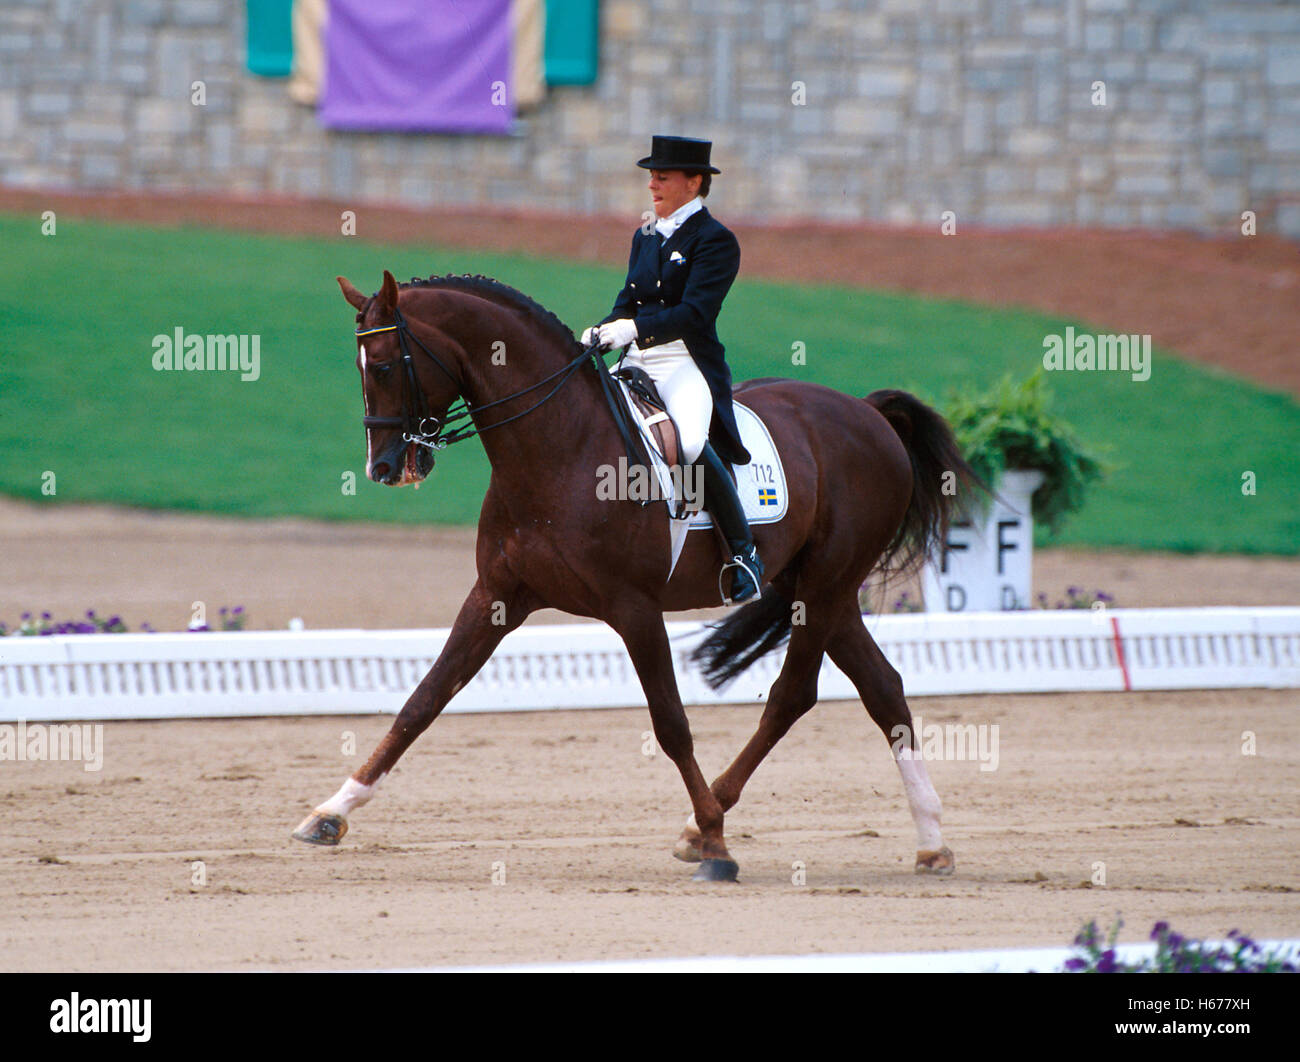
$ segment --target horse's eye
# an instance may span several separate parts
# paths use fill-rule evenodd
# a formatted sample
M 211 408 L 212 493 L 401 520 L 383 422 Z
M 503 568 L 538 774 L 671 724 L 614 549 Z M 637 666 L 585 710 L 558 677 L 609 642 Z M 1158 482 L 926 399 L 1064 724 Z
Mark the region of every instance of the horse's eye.
M 376 377 L 383 378 L 387 376 L 392 370 L 392 364 L 374 364 L 370 366 L 372 372 Z

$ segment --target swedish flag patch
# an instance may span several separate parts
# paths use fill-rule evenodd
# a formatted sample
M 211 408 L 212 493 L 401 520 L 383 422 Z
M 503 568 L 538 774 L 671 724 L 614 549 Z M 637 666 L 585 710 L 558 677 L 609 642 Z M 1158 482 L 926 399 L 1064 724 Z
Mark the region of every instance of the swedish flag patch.
M 760 505 L 777 505 L 777 495 L 775 490 L 771 488 L 761 488 L 758 495 Z

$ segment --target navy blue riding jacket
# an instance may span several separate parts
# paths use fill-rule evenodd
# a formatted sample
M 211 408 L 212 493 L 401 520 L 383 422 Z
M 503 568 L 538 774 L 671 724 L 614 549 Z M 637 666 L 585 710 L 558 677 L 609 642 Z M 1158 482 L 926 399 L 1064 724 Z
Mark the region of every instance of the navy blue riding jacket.
M 599 323 L 628 318 L 636 322 L 639 346 L 645 348 L 682 339 L 709 386 L 715 405 L 708 438 L 720 457 L 735 464 L 748 464 L 751 456 L 741 442 L 732 407 L 731 373 L 724 359 L 724 347 L 717 337 L 716 320 L 723 302 L 739 270 L 740 248 L 734 234 L 702 208 L 684 221 L 666 240 L 652 229 L 647 235 L 639 228 L 633 237 L 626 281 L 610 314 Z

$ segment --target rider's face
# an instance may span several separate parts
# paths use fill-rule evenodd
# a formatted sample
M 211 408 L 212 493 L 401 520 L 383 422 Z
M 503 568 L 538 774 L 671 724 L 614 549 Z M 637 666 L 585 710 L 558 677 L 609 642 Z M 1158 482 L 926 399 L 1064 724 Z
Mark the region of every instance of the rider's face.
M 680 170 L 651 170 L 648 187 L 651 194 L 654 211 L 658 217 L 665 218 L 697 196 L 702 177 L 700 174 L 689 174 Z

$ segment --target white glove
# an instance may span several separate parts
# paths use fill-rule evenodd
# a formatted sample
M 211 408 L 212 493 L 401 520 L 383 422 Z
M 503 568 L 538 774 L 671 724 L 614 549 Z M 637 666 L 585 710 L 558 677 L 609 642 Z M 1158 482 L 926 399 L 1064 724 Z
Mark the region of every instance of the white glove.
M 598 333 L 602 346 L 606 349 L 617 349 L 625 347 L 636 341 L 638 335 L 635 321 L 631 319 L 621 319 L 599 326 Z
M 585 347 L 589 347 L 596 341 L 598 334 L 599 326 L 590 326 L 581 335 L 580 343 Z

